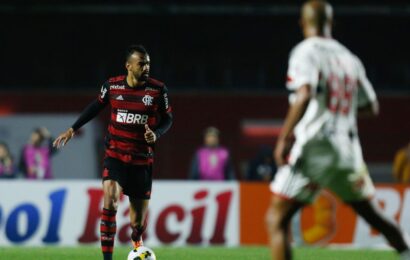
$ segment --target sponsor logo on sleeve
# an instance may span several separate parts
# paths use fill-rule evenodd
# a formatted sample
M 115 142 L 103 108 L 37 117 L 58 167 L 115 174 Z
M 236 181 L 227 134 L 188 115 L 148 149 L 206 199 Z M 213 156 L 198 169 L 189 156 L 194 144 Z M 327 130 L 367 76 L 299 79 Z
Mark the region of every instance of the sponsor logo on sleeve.
M 107 92 L 107 87 L 106 89 L 103 85 L 101 88 L 101 95 L 100 96 L 102 100 L 105 96 Z
M 163 96 L 165 105 L 165 106 L 166 111 L 169 107 L 169 101 L 167 93 L 166 92 Z

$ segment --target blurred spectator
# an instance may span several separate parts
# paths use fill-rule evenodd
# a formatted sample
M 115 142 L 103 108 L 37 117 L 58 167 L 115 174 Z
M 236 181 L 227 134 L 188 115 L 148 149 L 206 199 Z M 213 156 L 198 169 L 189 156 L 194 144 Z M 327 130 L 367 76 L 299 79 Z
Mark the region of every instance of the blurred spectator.
M 395 156 L 393 166 L 393 175 L 396 180 L 402 183 L 408 183 L 410 180 L 410 143 L 404 147 L 399 150 L 398 151 Z
M 16 177 L 14 163 L 13 159 L 11 155 L 8 147 L 6 143 L 2 142 L 0 142 L 0 178 L 12 178 Z
M 189 178 L 196 180 L 234 180 L 234 175 L 233 168 L 230 160 L 230 156 L 229 152 L 226 148 L 219 145 L 219 130 L 214 127 L 208 127 L 204 133 L 204 145 L 196 151 L 195 155 L 191 164 L 191 166 Z
M 52 179 L 51 162 L 51 156 L 55 153 L 56 149 L 52 145 L 52 138 L 47 128 L 42 127 L 34 130 L 31 134 L 28 144 L 25 145 L 22 151 L 21 155 L 19 168 L 24 174 L 26 178 L 31 179 Z
M 273 178 L 273 177 L 276 172 L 276 165 L 273 159 L 273 148 L 268 146 L 262 146 L 259 150 L 256 156 L 249 162 L 247 174 L 247 180 L 256 181 L 263 181 L 270 182 Z

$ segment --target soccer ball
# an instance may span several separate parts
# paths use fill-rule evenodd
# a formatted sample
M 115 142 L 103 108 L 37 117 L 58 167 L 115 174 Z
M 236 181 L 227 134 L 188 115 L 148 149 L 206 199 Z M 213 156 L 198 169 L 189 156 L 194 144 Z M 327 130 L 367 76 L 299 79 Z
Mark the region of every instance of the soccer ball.
M 156 257 L 153 251 L 149 248 L 144 246 L 141 246 L 137 248 L 130 251 L 130 252 L 128 255 L 127 260 L 156 260 Z

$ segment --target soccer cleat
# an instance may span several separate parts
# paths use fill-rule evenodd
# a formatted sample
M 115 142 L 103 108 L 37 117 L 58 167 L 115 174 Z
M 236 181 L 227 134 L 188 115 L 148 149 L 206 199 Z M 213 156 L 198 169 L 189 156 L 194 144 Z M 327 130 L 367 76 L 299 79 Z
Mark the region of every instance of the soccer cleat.
M 133 247 L 136 249 L 139 247 L 143 246 L 143 241 L 141 237 L 140 240 L 136 241 L 134 241 L 132 240 Z

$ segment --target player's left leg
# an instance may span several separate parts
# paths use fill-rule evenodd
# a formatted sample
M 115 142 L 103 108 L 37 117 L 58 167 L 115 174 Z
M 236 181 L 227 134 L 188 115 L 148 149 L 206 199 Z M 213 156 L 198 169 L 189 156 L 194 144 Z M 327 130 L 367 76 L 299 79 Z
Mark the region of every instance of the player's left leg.
M 147 212 L 149 203 L 149 199 L 145 199 L 133 198 L 130 197 L 130 220 L 132 231 L 131 237 L 133 245 L 136 248 L 142 245 L 142 236 L 146 228 L 147 224 Z
M 136 248 L 142 245 L 142 236 L 146 228 L 147 224 L 147 214 L 149 202 L 151 194 L 152 184 L 152 165 L 138 165 L 133 166 L 131 179 L 130 183 L 134 183 L 133 187 L 128 186 L 126 194 L 129 196 L 130 206 L 130 222 L 132 230 L 131 238 L 134 248 Z
M 402 253 L 409 250 L 409 246 L 406 241 L 404 234 L 399 227 L 389 220 L 382 215 L 369 200 L 361 200 L 363 201 L 350 202 L 349 205 L 362 217 L 374 228 L 381 232 L 389 242 L 391 246 L 395 248 L 399 253 Z
M 329 188 L 343 200 L 353 208 L 355 212 L 365 219 L 371 226 L 381 232 L 386 238 L 392 247 L 393 247 L 400 253 L 409 254 L 409 242 L 405 240 L 405 235 L 396 224 L 384 217 L 380 211 L 371 203 L 370 199 L 375 192 L 375 188 L 368 172 L 367 168 L 363 162 L 362 166 L 353 171 L 342 171 L 338 172 L 337 176 L 332 183 L 330 183 Z

